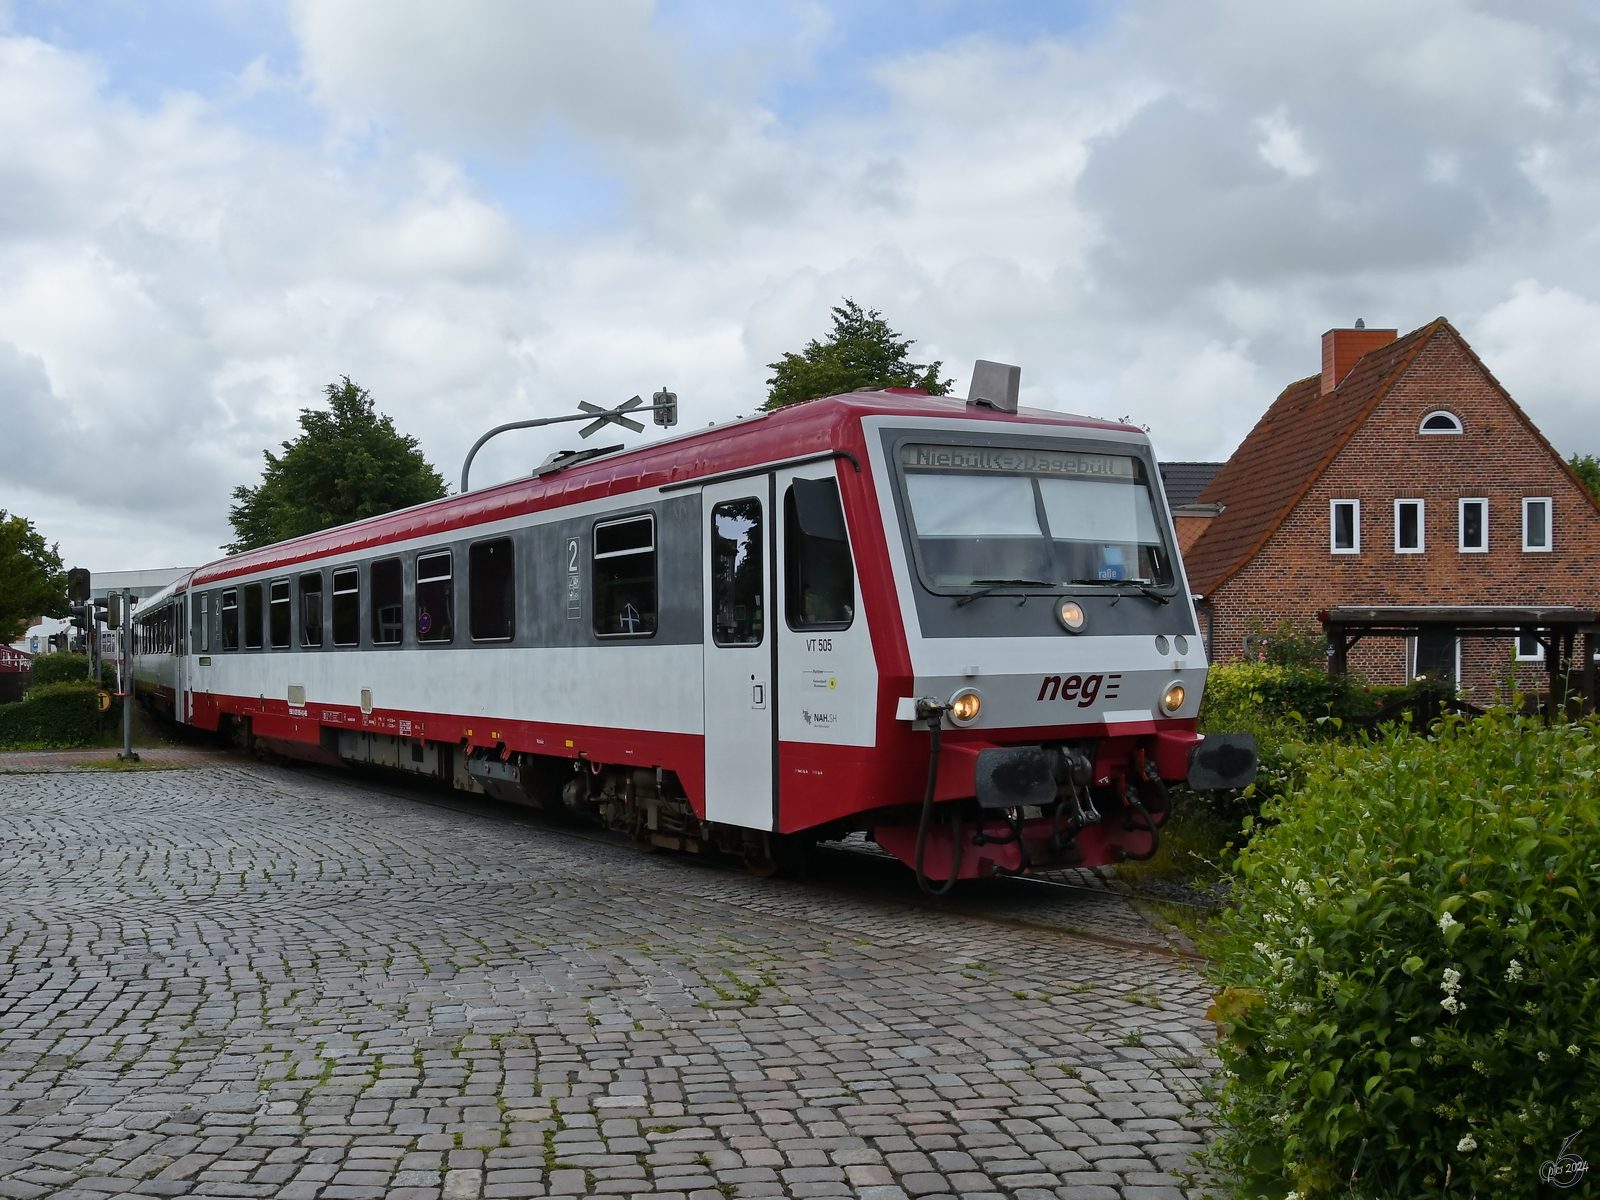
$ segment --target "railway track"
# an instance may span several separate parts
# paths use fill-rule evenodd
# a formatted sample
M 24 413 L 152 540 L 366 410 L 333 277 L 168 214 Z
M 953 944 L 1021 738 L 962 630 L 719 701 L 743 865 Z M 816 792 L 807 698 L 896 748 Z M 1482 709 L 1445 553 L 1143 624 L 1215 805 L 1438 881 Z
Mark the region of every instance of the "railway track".
M 926 896 L 916 890 L 912 877 L 893 857 L 879 851 L 835 842 L 821 844 L 813 855 L 814 867 L 804 878 L 785 882 L 818 892 L 951 915 L 1007 927 L 1040 930 L 1142 953 L 1199 962 L 1204 960 L 1180 934 L 1158 927 L 1131 907 L 1129 895 L 1048 878 L 1016 876 L 967 884 L 949 899 Z M 616 849 L 638 850 L 628 835 L 594 827 L 585 828 L 544 817 L 539 810 L 442 789 L 425 782 L 354 768 L 347 771 L 301 762 L 279 765 L 410 802 Z M 1090 929 L 1027 911 L 1053 893 L 1059 897 L 1080 896 L 1103 905 L 1118 905 L 1150 932 L 1153 940 L 1145 941 Z M 686 870 L 707 870 L 744 877 L 744 866 L 718 855 L 677 854 Z M 836 876 L 867 874 L 869 886 L 844 881 Z M 1203 906 L 1186 905 L 1200 912 Z

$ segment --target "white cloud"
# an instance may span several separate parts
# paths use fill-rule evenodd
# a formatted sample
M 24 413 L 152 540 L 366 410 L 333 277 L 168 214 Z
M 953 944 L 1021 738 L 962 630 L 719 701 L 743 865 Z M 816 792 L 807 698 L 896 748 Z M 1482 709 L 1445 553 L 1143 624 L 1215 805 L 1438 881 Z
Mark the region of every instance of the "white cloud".
M 403 121 L 413 135 L 458 146 L 504 149 L 537 136 L 551 118 L 564 120 L 583 132 L 632 142 L 681 136 L 690 121 L 689 89 L 677 47 L 653 25 L 651 0 L 610 0 L 597 4 L 575 4 L 562 0 L 477 0 L 468 6 L 431 0 L 387 0 L 382 5 L 353 0 L 291 0 L 291 14 L 313 92 L 352 128 L 387 119 Z
M 1281 108 L 1256 122 L 1261 138 L 1256 151 L 1263 161 L 1294 180 L 1316 174 L 1320 164 L 1304 145 L 1300 132 L 1289 123 L 1286 113 Z
M 1593 394 L 1600 162 L 1594 134 L 1600 36 L 1583 14 L 1460 2 L 1302 4 L 1137 0 L 1094 34 L 1017 43 L 979 36 L 875 60 L 870 111 L 775 109 L 757 98 L 776 73 L 806 72 L 829 23 L 808 8 L 799 34 L 734 50 L 661 27 L 647 3 L 402 3 L 293 5 L 302 74 L 254 63 L 216 100 L 179 92 L 149 111 L 117 101 L 93 60 L 22 37 L 0 38 L 0 407 L 29 440 L 0 450 L 0 505 L 32 515 L 79 560 L 104 568 L 199 559 L 226 538 L 226 498 L 340 374 L 356 377 L 453 481 L 468 444 L 491 424 L 671 386 L 683 397 L 685 425 L 751 412 L 763 397 L 767 363 L 828 329 L 828 307 L 846 295 L 880 309 L 963 386 L 973 357 L 1021 362 L 1025 401 L 1149 423 L 1165 455 L 1224 456 L 1286 382 L 1316 370 L 1321 330 L 1354 319 L 1407 329 L 1444 312 L 1561 446 L 1581 450 L 1600 413 Z M 568 144 L 606 211 L 550 229 L 518 224 L 519 188 L 538 197 L 552 144 Z M 305 97 L 325 137 L 277 140 L 235 119 L 232 103 L 260 92 Z M 575 435 L 563 429 L 503 437 L 474 466 L 480 481 L 520 472 Z
M 1600 409 L 1597 383 L 1600 379 L 1600 303 L 1561 287 L 1544 287 L 1532 279 L 1516 283 L 1509 297 L 1483 314 L 1475 324 L 1475 349 L 1511 393 L 1535 416 L 1547 437 L 1569 452 L 1600 453 L 1600 439 L 1594 428 Z

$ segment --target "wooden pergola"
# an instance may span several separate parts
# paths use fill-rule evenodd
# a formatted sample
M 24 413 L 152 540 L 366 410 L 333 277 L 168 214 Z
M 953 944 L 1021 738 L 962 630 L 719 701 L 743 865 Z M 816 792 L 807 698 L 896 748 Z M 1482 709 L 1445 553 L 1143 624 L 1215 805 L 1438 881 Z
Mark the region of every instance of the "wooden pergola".
M 1580 687 L 1585 711 L 1596 711 L 1595 654 L 1600 636 L 1600 611 L 1568 606 L 1415 606 L 1343 606 L 1326 609 L 1318 614 L 1329 643 L 1329 673 L 1340 677 L 1347 673 L 1349 650 L 1365 637 L 1406 638 L 1428 633 L 1459 637 L 1502 638 L 1534 637 L 1543 648 L 1553 708 L 1565 707 L 1570 689 Z M 1581 659 L 1574 659 L 1582 635 Z

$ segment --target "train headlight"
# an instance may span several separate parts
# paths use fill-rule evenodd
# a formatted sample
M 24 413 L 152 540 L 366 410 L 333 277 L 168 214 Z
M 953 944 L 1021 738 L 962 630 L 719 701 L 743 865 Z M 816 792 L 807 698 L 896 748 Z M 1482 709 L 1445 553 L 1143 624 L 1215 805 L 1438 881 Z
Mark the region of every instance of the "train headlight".
M 1077 600 L 1070 598 L 1063 598 L 1057 603 L 1056 614 L 1063 627 L 1070 633 L 1078 633 L 1082 631 L 1086 622 L 1086 615 L 1082 606 Z
M 1183 705 L 1186 695 L 1186 690 L 1183 684 L 1179 682 L 1174 682 L 1167 688 L 1162 697 L 1161 704 L 1163 711 L 1170 715 L 1176 713 Z
M 981 697 L 974 691 L 966 690 L 957 694 L 950 703 L 949 714 L 952 721 L 959 725 L 969 725 L 979 717 L 982 705 Z

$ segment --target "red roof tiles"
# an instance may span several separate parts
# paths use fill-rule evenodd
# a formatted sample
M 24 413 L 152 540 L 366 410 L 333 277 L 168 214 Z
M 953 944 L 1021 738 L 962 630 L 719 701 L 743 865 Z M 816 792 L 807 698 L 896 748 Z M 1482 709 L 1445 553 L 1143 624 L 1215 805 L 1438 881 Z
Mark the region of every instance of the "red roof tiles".
M 1323 394 L 1321 373 L 1288 385 L 1196 501 L 1226 505 L 1184 557 L 1190 583 L 1196 592 L 1205 596 L 1241 568 L 1259 550 L 1430 338 L 1443 329 L 1460 338 L 1442 317 L 1363 356 L 1334 390 Z

